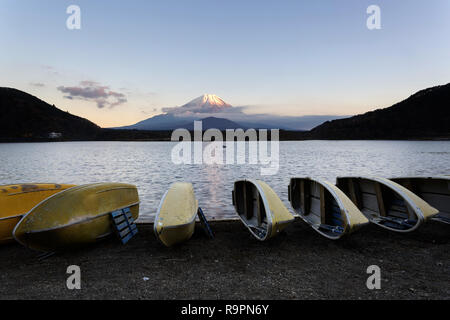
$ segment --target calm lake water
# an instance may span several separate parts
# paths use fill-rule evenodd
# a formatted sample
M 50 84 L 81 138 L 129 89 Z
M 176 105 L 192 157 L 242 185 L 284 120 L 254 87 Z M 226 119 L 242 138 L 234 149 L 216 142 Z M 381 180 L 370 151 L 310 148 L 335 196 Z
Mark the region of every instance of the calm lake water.
M 77 142 L 0 144 L 0 184 L 10 184 L 30 182 L 48 182 L 81 184 L 97 182 L 123 182 L 135 184 L 138 188 L 141 201 L 141 217 L 143 221 L 152 220 L 162 196 L 172 182 L 179 181 L 192 181 L 200 205 L 209 219 L 237 218 L 231 202 L 231 193 L 234 181 L 242 178 L 262 179 L 272 187 L 290 209 L 287 199 L 287 186 L 291 176 L 308 176 L 321 178 L 334 182 L 337 176 L 352 175 L 375 175 L 385 177 L 401 176 L 450 174 L 450 141 L 297 141 L 295 142 L 280 142 L 279 172 L 274 176 L 261 176 L 260 171 L 261 165 L 194 165 L 174 165 L 171 160 L 171 152 L 176 143 L 168 142 Z

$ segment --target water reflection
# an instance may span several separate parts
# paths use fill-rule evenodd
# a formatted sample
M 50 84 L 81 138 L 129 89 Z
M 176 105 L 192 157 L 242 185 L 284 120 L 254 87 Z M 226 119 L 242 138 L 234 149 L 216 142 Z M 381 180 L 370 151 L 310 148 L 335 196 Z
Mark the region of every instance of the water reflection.
M 385 177 L 397 176 L 450 174 L 450 141 L 300 141 L 300 142 L 280 142 L 280 166 L 278 174 L 271 176 L 260 176 L 260 165 L 249 165 L 247 156 L 246 164 L 208 165 L 174 165 L 171 161 L 171 150 L 175 143 L 169 142 L 84 142 L 0 144 L 0 184 L 7 184 L 27 182 L 50 182 L 79 184 L 104 181 L 128 182 L 137 185 L 141 200 L 141 218 L 152 219 L 162 196 L 172 182 L 179 181 L 188 181 L 192 182 L 200 204 L 209 218 L 236 218 L 231 201 L 231 191 L 235 180 L 246 178 L 265 180 L 278 194 L 287 205 L 287 186 L 291 176 L 310 176 L 325 179 L 334 182 L 337 176 L 350 175 L 377 175 Z

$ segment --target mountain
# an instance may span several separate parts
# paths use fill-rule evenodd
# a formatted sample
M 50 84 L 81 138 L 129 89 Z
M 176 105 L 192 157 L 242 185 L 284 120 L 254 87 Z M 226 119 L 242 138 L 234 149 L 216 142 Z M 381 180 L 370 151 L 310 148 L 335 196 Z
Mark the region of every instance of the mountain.
M 145 130 L 151 130 L 155 131 L 162 130 L 173 130 L 177 128 L 183 127 L 187 122 L 197 120 L 199 119 L 195 117 L 177 117 L 172 114 L 160 114 L 139 122 L 133 125 L 114 128 L 115 129 L 122 129 Z
M 163 141 L 170 140 L 172 130 L 178 128 L 193 129 L 193 121 L 201 118 L 203 130 L 214 128 L 222 130 L 227 129 L 265 128 L 266 124 L 259 122 L 262 118 L 251 115 L 247 118 L 238 113 L 231 112 L 233 108 L 222 100 L 210 98 L 190 101 L 191 106 L 186 108 L 190 110 L 194 108 L 205 110 L 211 108 L 224 111 L 216 114 L 225 116 L 232 114 L 243 117 L 238 121 L 220 117 L 209 116 L 209 112 L 199 113 L 190 117 L 185 116 L 179 117 L 172 113 L 155 116 L 142 122 L 150 122 L 153 128 L 159 126 L 160 129 L 144 130 L 134 130 L 102 129 L 90 121 L 63 111 L 31 95 L 16 89 L 0 87 L 0 141 L 43 141 L 50 140 L 51 133 L 61 140 L 68 141 L 72 140 L 137 141 Z M 294 131 L 284 130 L 280 131 L 280 140 L 334 139 L 450 139 L 450 84 L 425 89 L 390 107 L 343 119 L 328 121 L 308 131 Z M 280 119 L 275 116 L 273 121 L 266 128 L 273 128 Z M 321 121 L 313 116 L 307 121 Z
M 179 107 L 167 108 L 163 108 L 164 113 L 139 122 L 133 125 L 116 128 L 115 129 L 157 130 L 173 130 L 177 128 L 185 128 L 187 123 L 191 123 L 195 120 L 200 120 L 206 118 L 218 118 L 231 121 L 229 129 L 234 128 L 236 124 L 241 128 L 270 129 L 299 130 L 309 130 L 326 121 L 347 117 L 345 116 L 302 116 L 298 117 L 282 116 L 263 114 L 247 114 L 241 111 L 242 108 L 232 106 L 216 95 L 212 94 L 205 94 Z M 219 129 L 226 129 L 224 121 Z
M 29 94 L 19 90 L 11 88 L 0 87 L 0 109 L 1 113 L 0 122 L 0 139 L 4 141 L 7 140 L 12 140 L 16 141 L 22 139 L 26 140 L 49 138 L 49 133 L 54 133 L 54 137 L 60 137 L 64 139 L 87 139 L 91 138 L 101 130 L 100 127 L 89 121 L 80 117 L 72 115 L 57 108 Z
M 202 123 L 202 130 L 215 129 L 223 130 L 228 129 L 238 129 L 240 128 L 245 129 L 242 125 L 227 119 L 212 117 L 206 117 L 208 118 L 201 119 Z M 184 128 L 190 130 L 194 130 L 194 122 L 192 121 L 180 126 L 179 128 Z
M 180 107 L 170 108 L 165 108 L 166 113 L 154 116 L 139 122 L 133 125 L 120 127 L 114 129 L 125 129 L 148 130 L 173 130 L 179 128 L 186 128 L 195 120 L 200 120 L 206 116 L 201 117 L 202 114 L 220 113 L 233 107 L 217 96 L 212 94 L 205 94 L 197 98 L 196 98 Z
M 259 115 L 252 115 L 255 119 L 245 119 L 245 122 L 239 120 L 239 123 L 246 127 L 257 128 L 275 129 L 277 128 L 286 130 L 301 131 L 308 131 L 325 122 L 337 119 L 347 118 L 350 116 L 322 115 L 292 116 L 287 116 L 267 115 L 266 114 L 264 118 L 260 118 Z
M 390 107 L 369 112 L 349 118 L 340 120 L 328 121 L 311 130 L 306 137 L 310 139 L 423 139 L 450 138 L 450 83 L 445 85 L 433 87 L 419 91 L 408 98 Z
M 216 95 L 212 94 L 205 94 L 195 99 L 180 107 L 181 112 L 182 110 L 187 109 L 191 111 L 194 110 L 201 113 L 210 113 L 221 112 L 225 109 L 233 107 Z

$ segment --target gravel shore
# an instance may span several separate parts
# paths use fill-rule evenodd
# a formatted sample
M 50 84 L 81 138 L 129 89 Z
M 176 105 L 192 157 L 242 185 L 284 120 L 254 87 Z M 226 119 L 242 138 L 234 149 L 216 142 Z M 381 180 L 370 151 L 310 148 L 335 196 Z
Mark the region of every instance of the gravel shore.
M 193 239 L 177 247 L 166 248 L 157 241 L 151 224 L 139 224 L 139 234 L 124 246 L 114 237 L 80 250 L 57 254 L 41 261 L 37 259 L 38 254 L 15 243 L 2 246 L 0 250 L 0 299 L 450 299 L 450 226 L 435 222 L 428 223 L 416 232 L 409 234 L 397 234 L 371 224 L 343 240 L 331 241 L 321 236 L 301 221 L 297 221 L 278 236 L 266 242 L 260 242 L 252 237 L 240 221 L 211 222 L 216 238 L 209 241 L 198 224 Z M 68 265 L 78 265 L 81 269 L 81 290 L 70 290 L 66 288 L 67 270 Z M 378 265 L 381 269 L 381 290 L 369 290 L 365 284 L 369 275 L 366 271 L 369 265 Z

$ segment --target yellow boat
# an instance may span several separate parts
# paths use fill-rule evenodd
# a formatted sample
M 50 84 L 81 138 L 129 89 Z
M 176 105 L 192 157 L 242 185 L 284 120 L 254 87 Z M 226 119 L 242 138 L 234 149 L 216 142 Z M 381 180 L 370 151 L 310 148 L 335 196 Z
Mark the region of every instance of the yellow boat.
M 239 180 L 234 183 L 233 198 L 233 204 L 240 218 L 244 224 L 257 239 L 263 241 L 275 236 L 296 219 L 284 205 L 281 200 L 277 195 L 265 182 L 258 180 Z
M 409 232 L 418 228 L 422 223 L 436 215 L 439 211 L 430 205 L 414 193 L 397 183 L 384 178 L 374 177 L 342 177 L 337 179 L 337 187 L 343 191 L 356 205 L 369 220 L 369 221 L 389 230 L 400 232 Z
M 112 220 L 110 213 L 117 210 L 129 208 L 134 221 L 139 217 L 139 199 L 137 190 L 134 185 L 118 183 L 97 183 L 74 187 L 54 195 L 46 199 L 24 216 L 22 220 L 17 224 L 13 232 L 14 238 L 20 243 L 29 248 L 41 251 L 57 251 L 71 247 L 92 243 L 109 235 L 114 232 Z
M 292 178 L 288 187 L 289 200 L 294 211 L 306 222 L 314 229 L 322 235 L 330 239 L 336 240 L 347 234 L 350 234 L 364 225 L 369 223 L 369 221 L 349 198 L 339 189 L 331 183 L 320 179 L 302 178 Z
M 68 188 L 74 187 L 74 185 L 62 184 L 41 184 L 20 184 L 0 186 L 0 244 L 13 241 L 12 231 L 16 225 L 24 215 L 40 202 L 49 197 Z
M 195 228 L 195 221 L 198 210 L 198 201 L 196 200 L 193 187 L 191 183 L 181 182 L 176 182 L 171 185 L 162 198 L 155 218 L 154 227 L 155 234 L 158 240 L 168 247 L 186 241 L 191 238 Z

